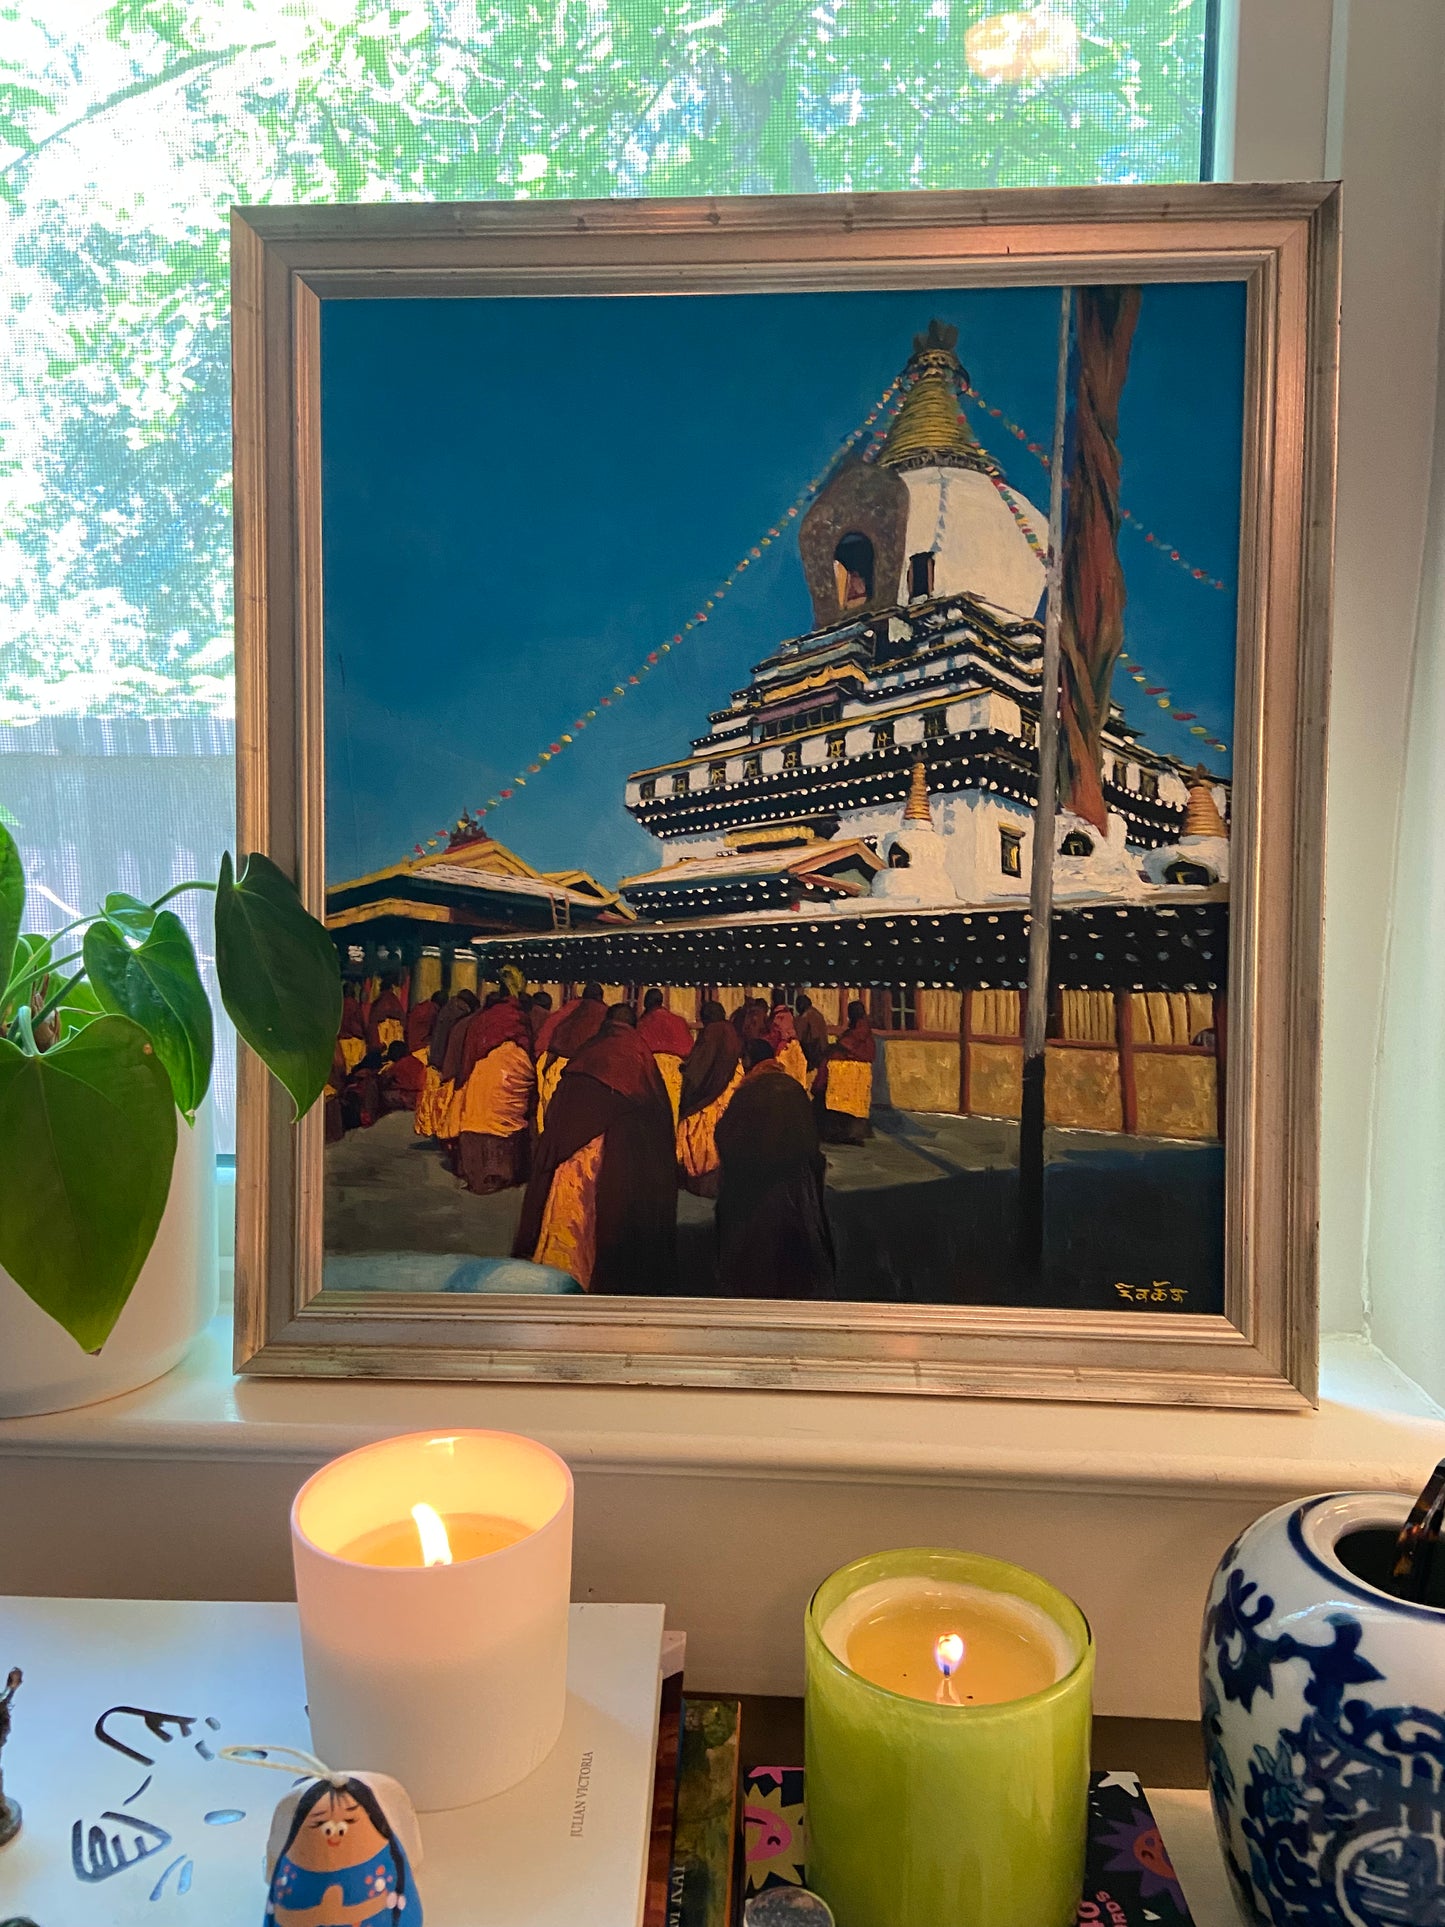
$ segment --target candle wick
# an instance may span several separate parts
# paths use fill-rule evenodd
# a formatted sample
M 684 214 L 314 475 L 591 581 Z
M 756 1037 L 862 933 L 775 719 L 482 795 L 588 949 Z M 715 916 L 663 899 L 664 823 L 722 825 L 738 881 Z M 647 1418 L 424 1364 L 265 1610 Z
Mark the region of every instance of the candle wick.
M 945 1671 L 936 1694 L 936 1703 L 958 1705 L 962 1703 L 959 1699 L 952 1678 L 951 1671 Z

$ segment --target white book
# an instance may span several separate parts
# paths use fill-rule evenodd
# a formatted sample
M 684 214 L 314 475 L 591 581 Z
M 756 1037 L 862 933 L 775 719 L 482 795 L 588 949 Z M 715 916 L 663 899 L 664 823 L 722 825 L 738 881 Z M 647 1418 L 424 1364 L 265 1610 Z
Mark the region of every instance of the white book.
M 271 1811 L 289 1784 L 281 1774 L 217 1758 L 222 1745 L 309 1745 L 295 1607 L 288 1604 L 60 1600 L 0 1598 L 0 1681 L 12 1664 L 25 1671 L 2 1764 L 6 1790 L 23 1805 L 23 1831 L 0 1855 L 0 1918 L 22 1914 L 47 1927 L 264 1927 L 264 1849 Z M 527 1781 L 490 1802 L 421 1818 L 424 1857 L 416 1873 L 428 1927 L 640 1927 L 656 1750 L 663 1607 L 646 1605 L 574 1605 L 571 1609 L 567 1713 L 558 1747 Z

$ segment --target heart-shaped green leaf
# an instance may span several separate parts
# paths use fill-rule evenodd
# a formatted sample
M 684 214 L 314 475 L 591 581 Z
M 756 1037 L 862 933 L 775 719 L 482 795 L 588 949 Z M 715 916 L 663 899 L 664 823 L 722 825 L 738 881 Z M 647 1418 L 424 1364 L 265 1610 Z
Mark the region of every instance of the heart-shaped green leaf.
M 126 1018 L 106 1015 L 49 1051 L 31 1056 L 4 1039 L 0 1046 L 0 1263 L 28 1295 L 89 1351 L 98 1350 L 112 1331 L 153 1242 L 168 1197 L 176 1142 L 176 1109 L 169 1079 L 144 1031 Z
M 292 1096 L 298 1118 L 311 1107 L 325 1086 L 335 1048 L 342 998 L 339 965 L 334 945 L 323 926 L 306 911 L 292 882 L 270 859 L 256 852 L 247 857 L 237 877 L 227 852 L 218 879 L 215 913 L 217 971 L 224 1005 L 240 1034 Z
M 102 1006 L 139 1024 L 151 1040 L 171 1080 L 177 1106 L 190 1119 L 204 1097 L 210 1081 L 213 1049 L 212 1015 L 189 935 L 173 911 L 155 913 L 146 939 L 133 949 L 108 921 L 93 924 L 86 933 L 83 952 L 87 975 Z
M 58 1008 L 63 1039 L 89 1024 L 98 1016 L 104 1014 L 104 1009 L 91 986 L 82 975 L 71 982 Z
M 8 830 L 0 822 L 0 1001 L 3 1001 L 3 990 L 11 978 L 25 897 L 25 878 L 18 848 Z
M 107 894 L 104 900 L 103 912 L 107 920 L 124 935 L 139 940 L 148 935 L 158 915 L 152 906 L 123 891 Z

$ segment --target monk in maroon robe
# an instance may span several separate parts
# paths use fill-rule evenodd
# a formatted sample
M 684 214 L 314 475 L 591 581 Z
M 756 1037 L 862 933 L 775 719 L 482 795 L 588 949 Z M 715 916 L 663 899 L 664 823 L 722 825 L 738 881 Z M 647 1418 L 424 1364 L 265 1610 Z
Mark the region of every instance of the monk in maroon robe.
M 601 984 L 593 982 L 586 985 L 580 998 L 566 1002 L 543 1023 L 535 1041 L 538 1091 L 536 1122 L 539 1133 L 545 1130 L 547 1109 L 566 1065 L 599 1031 L 607 1013 Z
M 442 1091 L 442 1070 L 453 1031 L 478 1008 L 478 998 L 469 988 L 455 993 L 442 1004 L 434 1023 L 428 1048 L 428 1061 L 423 1091 L 415 1112 L 416 1135 L 440 1137 L 451 1095 Z
M 341 1093 L 341 1110 L 345 1130 L 369 1128 L 382 1113 L 382 1104 L 378 1076 L 384 1062 L 379 1052 L 369 1052 L 360 1061 L 349 1077 Z
M 385 1055 L 393 1043 L 405 1040 L 406 1007 L 400 993 L 399 980 L 393 975 L 383 979 L 377 996 L 367 1015 L 366 1032 L 367 1048 L 369 1052 L 380 1051 Z
M 652 1052 L 667 1089 L 675 1121 L 680 1107 L 682 1069 L 692 1049 L 694 1040 L 691 1028 L 682 1018 L 665 1007 L 663 991 L 654 985 L 645 993 L 643 1014 L 638 1021 L 638 1034 Z
M 348 1075 L 353 1071 L 367 1051 L 367 1015 L 359 984 L 349 979 L 344 986 L 341 1014 L 338 1032 L 338 1042 Z
M 827 1023 L 806 993 L 799 993 L 795 1002 L 795 1027 L 797 1038 L 803 1049 L 809 1071 L 816 1073 L 823 1063 L 830 1041 Z
M 742 1078 L 742 1047 L 735 1025 L 727 1019 L 720 1003 L 710 1000 L 703 1004 L 700 1013 L 702 1028 L 683 1067 L 677 1131 L 677 1157 L 682 1182 L 695 1196 L 716 1197 L 720 1177 L 715 1136 L 717 1125 Z
M 522 1184 L 527 1178 L 535 1090 L 530 1023 L 517 998 L 500 990 L 490 994 L 481 1009 L 453 1032 L 448 1055 L 455 1053 L 453 1120 L 456 1124 L 454 1168 L 472 1193 L 486 1195 Z
M 531 994 L 526 1007 L 533 1041 L 534 1057 L 539 1047 L 539 1039 L 543 1028 L 552 1012 L 553 1004 L 550 992 L 538 991 Z
M 865 1006 L 857 1000 L 848 1005 L 848 1026 L 829 1048 L 813 1088 L 820 1111 L 820 1131 L 824 1143 L 861 1144 L 872 1135 L 870 1113 L 876 1044 Z
M 769 1007 L 767 1001 L 761 998 L 747 998 L 733 1014 L 732 1021 L 742 1045 L 765 1038 L 769 1022 Z
M 754 1067 L 747 1071 L 717 1127 L 716 1140 L 722 1166 L 716 1220 L 720 1288 L 728 1296 L 776 1299 L 829 1299 L 835 1295 L 835 1253 L 825 1208 L 826 1169 L 813 1104 L 797 1080 L 772 1056 L 766 1043 L 747 1046 Z
M 652 1054 L 637 1033 L 632 1008 L 620 1004 L 609 1010 L 597 1035 L 569 1058 L 550 1103 L 546 1128 L 539 1139 L 512 1255 L 569 1272 L 585 1290 L 601 1293 L 667 1294 L 676 1288 L 676 1174 L 671 1106 Z
M 405 1021 L 405 1043 L 407 1051 L 413 1054 L 429 1049 L 436 1022 L 445 1001 L 444 993 L 439 989 L 430 996 L 417 1002 L 408 1010 Z
M 323 1095 L 324 1141 L 328 1145 L 340 1141 L 346 1132 L 342 1111 L 341 1095 L 347 1080 L 348 1072 L 338 1039 Z
M 382 1111 L 386 1113 L 399 1110 L 414 1111 L 425 1080 L 425 1068 L 417 1058 L 407 1053 L 403 1043 L 394 1043 L 387 1054 L 385 1062 L 377 1075 Z

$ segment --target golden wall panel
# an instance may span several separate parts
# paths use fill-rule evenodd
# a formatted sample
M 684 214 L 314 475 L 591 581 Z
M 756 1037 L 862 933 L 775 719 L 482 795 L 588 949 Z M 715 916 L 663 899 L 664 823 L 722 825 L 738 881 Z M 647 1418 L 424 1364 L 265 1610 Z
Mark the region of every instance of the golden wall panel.
M 1138 1129 L 1141 1135 L 1194 1139 L 1214 1139 L 1217 1135 L 1216 1063 L 1212 1057 L 1140 1053 L 1135 1056 L 1135 1080 L 1138 1099 Z
M 892 1037 L 880 1040 L 885 1077 L 880 1080 L 887 1092 L 887 1101 L 897 1108 L 915 1111 L 957 1113 L 959 1093 L 959 1045 L 950 1042 Z M 875 1099 L 879 1095 L 875 1084 Z
M 1045 1105 L 1046 1120 L 1050 1125 L 1115 1132 L 1122 1130 L 1122 1105 L 1117 1055 L 1113 1050 L 1086 1050 L 1050 1044 L 1046 1054 Z
M 975 1044 L 969 1044 L 970 1094 L 970 1113 L 1000 1117 L 1018 1117 L 1021 1105 L 1022 1063 L 1022 1045 Z

